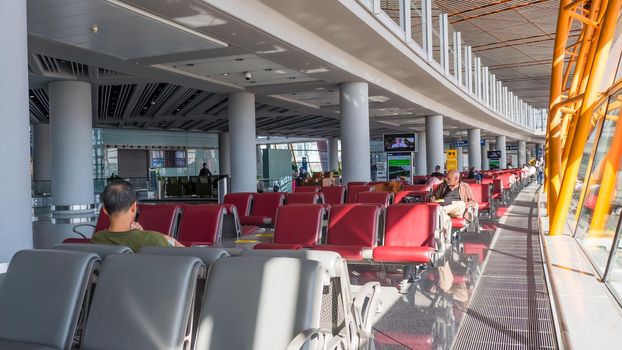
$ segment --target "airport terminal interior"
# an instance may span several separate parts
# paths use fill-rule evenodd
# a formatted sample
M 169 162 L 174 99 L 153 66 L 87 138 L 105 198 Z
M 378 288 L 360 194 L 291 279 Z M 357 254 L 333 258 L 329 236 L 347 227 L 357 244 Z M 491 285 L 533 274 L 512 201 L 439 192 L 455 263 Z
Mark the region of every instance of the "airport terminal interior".
M 619 349 L 622 320 L 622 127 L 616 123 L 622 115 L 622 0 L 0 0 L 0 156 L 4 163 L 0 171 L 0 350 L 231 350 L 574 349 Z

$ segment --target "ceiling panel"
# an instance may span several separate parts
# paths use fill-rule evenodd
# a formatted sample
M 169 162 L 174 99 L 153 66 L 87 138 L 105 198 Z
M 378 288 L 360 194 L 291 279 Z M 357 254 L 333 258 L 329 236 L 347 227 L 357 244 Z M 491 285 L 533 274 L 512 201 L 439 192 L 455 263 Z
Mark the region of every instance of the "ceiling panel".
M 206 36 L 199 36 L 187 31 L 183 27 L 164 24 L 151 17 L 139 14 L 106 1 L 90 0 L 38 0 L 28 2 L 28 31 L 84 48 L 106 53 L 123 58 L 137 58 L 223 47 L 220 43 L 212 41 Z

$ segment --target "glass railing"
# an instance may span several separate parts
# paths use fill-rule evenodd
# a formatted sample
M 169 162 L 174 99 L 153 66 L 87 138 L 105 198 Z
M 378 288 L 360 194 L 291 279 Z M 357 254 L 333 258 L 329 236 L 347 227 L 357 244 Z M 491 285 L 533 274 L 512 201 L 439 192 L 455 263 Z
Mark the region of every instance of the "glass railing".
M 358 0 L 361 4 L 368 8 L 384 25 L 397 35 L 418 54 L 423 56 L 430 65 L 491 111 L 499 115 L 509 122 L 538 134 L 544 133 L 544 124 L 541 120 L 543 115 L 546 119 L 547 110 L 533 107 L 526 103 L 496 79 L 495 75 L 490 72 L 489 68 L 482 64 L 480 58 L 472 54 L 472 48 L 461 40 L 461 35 L 449 23 L 447 15 L 435 9 L 432 0 L 413 0 L 409 1 L 395 0 Z

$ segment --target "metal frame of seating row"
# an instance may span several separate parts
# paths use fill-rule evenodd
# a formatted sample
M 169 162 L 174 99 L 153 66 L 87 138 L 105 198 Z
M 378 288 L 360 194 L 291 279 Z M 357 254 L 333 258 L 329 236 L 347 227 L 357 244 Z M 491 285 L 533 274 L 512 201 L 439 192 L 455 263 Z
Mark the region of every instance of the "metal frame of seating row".
M 88 247 L 101 254 L 99 245 L 83 245 L 78 251 L 69 251 L 62 245 L 56 250 L 19 251 L 10 264 L 0 298 L 0 347 L 26 350 L 75 349 L 146 349 L 169 350 L 219 348 L 252 349 L 356 349 L 369 347 L 372 321 L 378 304 L 379 282 L 369 283 L 353 299 L 350 291 L 347 267 L 343 259 L 335 253 L 282 251 L 250 252 L 238 257 L 231 257 L 221 248 L 144 248 L 137 254 L 108 254 L 104 258 L 81 248 Z M 45 275 L 60 270 L 64 272 L 62 277 L 50 281 Z M 29 291 L 37 297 L 22 294 Z M 275 314 L 275 308 L 284 311 Z

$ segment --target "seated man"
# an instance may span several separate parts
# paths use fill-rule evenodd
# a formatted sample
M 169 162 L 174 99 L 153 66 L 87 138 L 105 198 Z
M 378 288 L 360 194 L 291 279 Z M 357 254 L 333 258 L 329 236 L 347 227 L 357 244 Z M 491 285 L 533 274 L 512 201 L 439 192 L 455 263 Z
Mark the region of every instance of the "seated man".
M 144 246 L 161 246 L 165 247 L 174 246 L 183 246 L 172 237 L 156 232 L 143 230 L 139 223 L 135 221 L 137 216 L 137 198 L 132 183 L 122 180 L 118 180 L 110 183 L 106 186 L 101 196 L 104 208 L 104 213 L 109 217 L 110 225 L 106 230 L 100 231 L 95 233 L 92 238 L 92 243 L 122 245 L 130 247 L 135 252 Z
M 433 193 L 431 200 L 436 201 L 443 200 L 441 204 L 444 214 L 444 226 L 448 232 L 451 232 L 451 217 L 456 218 L 464 217 L 466 212 L 467 207 L 476 207 L 477 205 L 474 199 L 472 191 L 469 185 L 460 181 L 460 174 L 457 170 L 453 169 L 448 171 L 445 182 L 437 186 Z M 474 218 L 467 218 L 468 220 L 472 220 Z

